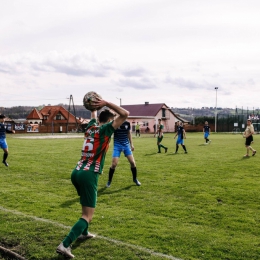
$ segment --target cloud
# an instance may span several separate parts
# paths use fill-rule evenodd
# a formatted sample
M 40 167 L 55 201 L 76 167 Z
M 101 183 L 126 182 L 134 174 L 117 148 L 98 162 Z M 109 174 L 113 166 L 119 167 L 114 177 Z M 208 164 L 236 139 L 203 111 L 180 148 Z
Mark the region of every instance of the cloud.
M 141 90 L 149 89 L 153 89 L 157 88 L 156 84 L 150 79 L 149 78 L 145 78 L 133 79 L 125 78 L 117 81 L 117 85 L 122 86 L 120 87 L 128 88 L 128 87 Z
M 184 88 L 192 90 L 197 89 L 202 89 L 211 90 L 215 88 L 216 87 L 220 88 L 219 87 L 217 84 L 212 84 L 207 82 L 199 83 L 193 81 L 182 79 L 184 78 L 172 78 L 173 77 L 169 76 L 170 75 L 166 76 L 165 83 L 174 85 L 180 88 Z
M 128 68 L 121 71 L 122 74 L 127 77 L 138 77 L 143 76 L 146 72 L 146 70 L 144 68 L 140 67 L 130 67 L 132 68 Z
M 255 85 L 255 81 L 252 79 L 248 79 L 247 83 L 249 84 L 247 85 Z
M 108 75 L 111 70 L 115 69 L 114 61 L 106 59 L 101 59 L 97 58 L 94 54 L 90 53 L 83 52 L 79 53 L 67 52 L 62 52 L 52 51 L 40 55 L 33 53 L 25 53 L 18 55 L 11 55 L 1 59 L 0 62 L 0 72 L 14 74 L 18 72 L 23 72 L 27 71 L 30 73 L 37 71 L 40 72 L 50 72 L 59 73 L 81 77 L 83 76 L 104 77 Z

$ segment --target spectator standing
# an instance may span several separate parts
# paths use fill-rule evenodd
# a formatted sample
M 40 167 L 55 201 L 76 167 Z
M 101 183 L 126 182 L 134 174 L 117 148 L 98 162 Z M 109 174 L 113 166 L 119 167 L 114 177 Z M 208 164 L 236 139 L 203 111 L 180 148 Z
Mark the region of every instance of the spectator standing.
M 140 126 L 138 122 L 137 123 L 135 129 L 136 133 L 136 137 L 138 134 L 140 138 Z

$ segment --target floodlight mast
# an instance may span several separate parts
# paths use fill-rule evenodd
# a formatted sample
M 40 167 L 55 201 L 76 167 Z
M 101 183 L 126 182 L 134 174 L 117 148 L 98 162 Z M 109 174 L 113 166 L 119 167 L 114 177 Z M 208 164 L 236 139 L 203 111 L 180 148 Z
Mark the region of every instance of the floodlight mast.
M 215 87 L 216 93 L 216 100 L 215 113 L 215 134 L 217 131 L 217 93 L 218 87 Z
M 120 100 L 120 108 L 122 104 L 122 102 L 121 98 L 115 97 Z

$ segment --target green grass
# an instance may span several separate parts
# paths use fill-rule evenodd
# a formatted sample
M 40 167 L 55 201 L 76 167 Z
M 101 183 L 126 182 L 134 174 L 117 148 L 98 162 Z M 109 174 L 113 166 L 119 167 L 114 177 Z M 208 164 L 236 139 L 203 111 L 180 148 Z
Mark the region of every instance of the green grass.
M 245 153 L 244 140 L 240 134 L 211 134 L 211 145 L 204 145 L 203 133 L 187 133 L 186 145 L 189 154 L 184 154 L 180 146 L 178 154 L 174 154 L 175 148 L 174 134 L 165 134 L 163 144 L 169 147 L 168 153 L 157 154 L 156 138 L 151 135 L 144 135 L 140 138 L 133 138 L 135 149 L 134 154 L 138 171 L 138 179 L 143 185 L 137 188 L 132 181 L 129 163 L 122 155 L 115 173 L 112 185 L 109 189 L 105 188 L 109 166 L 111 162 L 112 143 L 107 155 L 104 174 L 100 176 L 97 207 L 89 230 L 98 237 L 84 242 L 74 242 L 72 251 L 78 259 L 163 259 L 204 260 L 223 259 L 228 260 L 251 259 L 259 259 L 260 251 L 260 195 L 259 191 L 260 183 L 259 160 L 260 152 L 260 136 L 255 135 L 253 147 L 259 152 L 255 157 L 243 158 Z M 68 232 L 70 228 L 80 216 L 81 211 L 78 197 L 70 180 L 70 173 L 79 158 L 82 142 L 82 138 L 62 139 L 20 139 L 18 135 L 8 135 L 7 139 L 9 147 L 9 169 L 0 164 L 0 245 L 5 246 L 29 259 L 64 259 L 55 253 L 55 249 Z

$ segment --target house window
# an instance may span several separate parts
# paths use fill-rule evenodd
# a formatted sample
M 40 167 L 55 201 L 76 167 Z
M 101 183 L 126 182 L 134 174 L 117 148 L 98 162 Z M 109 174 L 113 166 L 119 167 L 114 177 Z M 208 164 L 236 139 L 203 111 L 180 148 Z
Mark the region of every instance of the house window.
M 148 126 L 149 124 L 149 122 L 145 121 L 141 122 L 143 123 L 143 126 Z
M 46 116 L 45 114 L 43 117 L 44 120 L 47 120 L 48 118 L 47 114 Z
M 61 114 L 57 114 L 56 116 L 56 120 L 61 120 Z
M 162 108 L 162 118 L 165 118 L 166 116 L 166 109 L 164 108 Z

